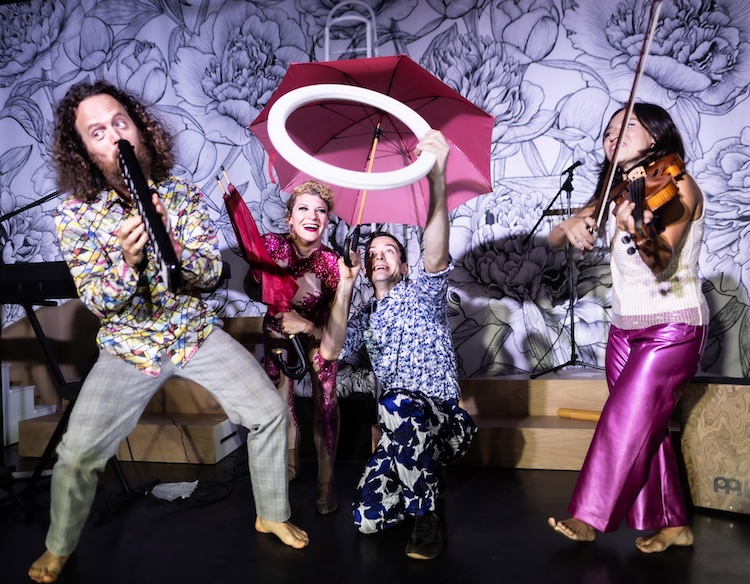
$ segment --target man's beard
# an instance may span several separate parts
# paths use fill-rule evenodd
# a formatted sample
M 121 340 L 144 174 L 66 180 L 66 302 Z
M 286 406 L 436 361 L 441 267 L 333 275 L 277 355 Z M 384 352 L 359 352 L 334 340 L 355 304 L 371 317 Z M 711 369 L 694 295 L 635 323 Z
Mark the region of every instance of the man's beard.
M 102 173 L 109 188 L 113 189 L 130 199 L 130 189 L 124 179 L 119 162 L 119 158 L 115 160 L 104 159 L 103 157 L 96 156 L 92 156 L 92 160 Z M 148 178 L 150 170 L 150 161 L 144 151 L 145 150 L 140 139 L 138 139 L 137 143 L 133 145 L 138 163 L 145 177 Z

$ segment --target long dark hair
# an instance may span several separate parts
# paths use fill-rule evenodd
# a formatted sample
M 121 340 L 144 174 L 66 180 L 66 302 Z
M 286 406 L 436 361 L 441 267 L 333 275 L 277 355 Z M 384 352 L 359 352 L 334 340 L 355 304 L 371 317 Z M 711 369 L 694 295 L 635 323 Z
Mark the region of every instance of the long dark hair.
M 95 200 L 101 191 L 111 188 L 102 172 L 89 156 L 75 125 L 78 105 L 85 99 L 102 94 L 110 95 L 122 104 L 138 129 L 146 152 L 150 160 L 150 177 L 157 182 L 167 178 L 174 164 L 173 143 L 172 137 L 159 120 L 149 114 L 142 103 L 134 97 L 105 81 L 97 81 L 93 83 L 83 81 L 71 87 L 57 106 L 53 151 L 53 160 L 58 176 L 58 186 L 62 191 L 71 192 L 80 200 Z
M 676 153 L 685 161 L 685 148 L 680 134 L 669 113 L 663 108 L 657 105 L 649 103 L 635 103 L 633 113 L 649 134 L 653 137 L 655 142 L 653 146 L 641 152 L 641 161 L 637 166 L 645 166 L 670 154 Z M 610 161 L 605 158 L 601 166 L 596 190 L 588 204 L 593 203 L 601 192 L 610 169 Z M 623 181 L 623 174 L 618 167 L 613 182 L 613 186 Z M 607 128 L 614 117 L 625 109 L 621 108 L 614 113 L 607 124 Z M 623 120 L 624 125 L 628 120 Z

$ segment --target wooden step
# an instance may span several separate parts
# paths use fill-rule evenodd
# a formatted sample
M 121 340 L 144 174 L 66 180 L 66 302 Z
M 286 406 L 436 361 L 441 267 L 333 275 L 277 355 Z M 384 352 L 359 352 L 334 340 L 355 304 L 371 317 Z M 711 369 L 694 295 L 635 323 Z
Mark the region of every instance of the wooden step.
M 531 379 L 529 375 L 508 376 L 495 378 L 462 380 L 462 405 L 472 416 L 478 427 L 478 432 L 470 450 L 460 463 L 467 465 L 531 469 L 580 470 L 596 426 L 596 422 L 558 417 L 558 408 L 571 408 L 600 412 L 609 394 L 603 372 L 596 370 L 571 370 L 558 372 Z
M 608 397 L 608 390 L 604 373 L 598 370 L 572 370 L 558 372 L 530 380 L 529 375 L 481 379 L 461 380 L 462 405 L 472 416 L 478 427 L 478 432 L 468 453 L 458 464 L 533 469 L 564 470 L 580 471 L 596 427 L 596 421 L 577 420 L 558 416 L 558 409 L 565 408 L 585 410 L 595 413 L 600 413 Z M 678 437 L 680 428 L 678 407 L 671 425 L 673 436 Z
M 595 422 L 566 419 L 550 416 L 505 417 L 495 416 L 472 416 L 478 427 L 478 432 L 467 455 L 461 460 L 460 465 L 531 469 L 566 470 L 580 470 L 596 426 Z
M 602 372 L 573 372 L 558 373 L 534 379 L 519 375 L 490 378 L 469 379 L 460 381 L 462 393 L 462 406 L 473 415 L 486 416 L 557 416 L 558 408 L 574 408 L 600 411 L 608 396 L 606 381 Z
M 153 414 L 145 413 L 126 441 L 122 442 L 117 452 L 118 459 L 148 462 L 164 462 L 204 464 L 214 464 L 244 444 L 245 431 L 234 424 L 223 414 L 186 414 L 182 413 L 164 414 Z M 61 417 L 61 412 L 37 418 L 19 422 L 19 457 L 41 457 Z
M 241 445 L 244 440 L 237 432 L 237 427 L 229 421 L 219 403 L 201 386 L 183 379 L 173 379 L 166 382 L 147 405 L 144 414 L 129 438 L 134 460 L 140 461 L 167 462 L 215 463 Z M 59 420 L 60 413 L 18 423 L 19 455 L 26 457 L 37 457 L 41 456 Z M 237 317 L 223 319 L 222 328 L 257 357 L 262 349 L 262 317 Z M 78 313 L 72 310 L 77 305 L 80 311 L 87 312 L 76 299 L 66 304 L 72 315 Z M 125 441 L 118 451 L 118 458 L 131 459 Z M 77 339 L 71 339 L 66 345 L 76 346 L 78 353 L 82 343 Z M 94 327 L 86 338 L 93 343 L 96 331 Z M 79 376 L 83 370 L 79 367 L 74 371 Z M 70 325 L 71 330 L 78 331 L 78 327 Z M 64 322 L 73 322 L 71 315 Z M 3 381 L 9 378 L 4 370 Z M 20 346 L 20 342 L 15 342 L 14 347 Z M 62 401 L 62 408 L 68 403 Z M 4 363 L 4 369 L 10 367 Z M 23 358 L 29 357 L 24 353 Z

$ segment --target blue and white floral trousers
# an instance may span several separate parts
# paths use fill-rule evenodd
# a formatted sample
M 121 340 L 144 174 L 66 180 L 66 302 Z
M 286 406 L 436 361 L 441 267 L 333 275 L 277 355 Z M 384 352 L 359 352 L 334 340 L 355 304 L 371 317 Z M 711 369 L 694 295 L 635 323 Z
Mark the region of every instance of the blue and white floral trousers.
M 441 489 L 440 466 L 458 460 L 467 452 L 477 428 L 467 411 L 459 407 L 456 399 L 442 401 L 402 389 L 384 390 L 378 401 L 378 419 L 383 434 L 365 469 L 357 488 L 353 505 L 354 525 L 363 533 L 374 533 L 399 523 L 406 515 L 415 516 L 435 510 Z

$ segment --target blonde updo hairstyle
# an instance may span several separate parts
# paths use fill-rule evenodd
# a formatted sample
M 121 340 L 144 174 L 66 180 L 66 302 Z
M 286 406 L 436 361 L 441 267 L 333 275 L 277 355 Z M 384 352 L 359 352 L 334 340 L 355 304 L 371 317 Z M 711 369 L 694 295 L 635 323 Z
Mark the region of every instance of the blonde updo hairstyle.
M 307 194 L 318 196 L 326 204 L 329 216 L 333 209 L 334 205 L 333 200 L 333 190 L 328 186 L 313 180 L 309 180 L 302 183 L 293 190 L 291 195 L 286 204 L 286 219 L 288 220 L 291 216 L 297 197 Z

